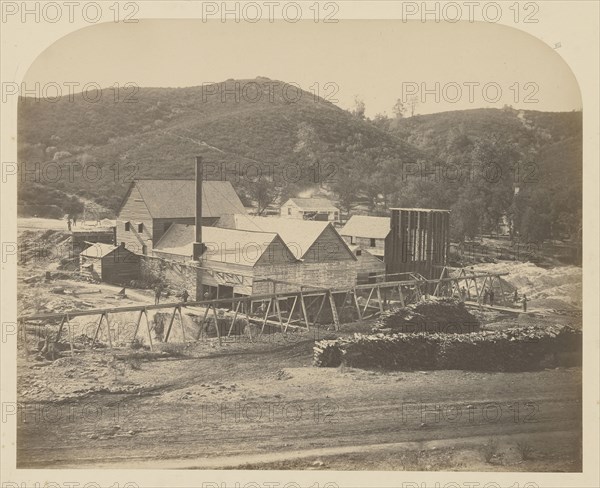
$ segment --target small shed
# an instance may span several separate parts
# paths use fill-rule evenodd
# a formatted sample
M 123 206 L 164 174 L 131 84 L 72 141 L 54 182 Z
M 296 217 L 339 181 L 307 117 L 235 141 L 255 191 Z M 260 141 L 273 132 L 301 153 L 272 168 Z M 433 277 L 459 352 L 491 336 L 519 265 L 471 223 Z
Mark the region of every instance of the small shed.
M 140 257 L 127 249 L 122 245 L 118 246 L 102 243 L 94 243 L 80 253 L 80 273 L 85 276 L 89 276 L 95 279 L 111 283 L 119 284 L 126 283 L 139 278 L 140 270 Z

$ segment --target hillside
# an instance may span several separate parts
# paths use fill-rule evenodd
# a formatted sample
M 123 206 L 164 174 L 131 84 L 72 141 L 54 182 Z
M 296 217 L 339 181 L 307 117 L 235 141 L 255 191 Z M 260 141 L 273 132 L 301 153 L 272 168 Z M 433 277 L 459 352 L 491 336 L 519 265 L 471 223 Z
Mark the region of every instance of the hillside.
M 582 192 L 582 112 L 556 113 L 507 109 L 481 109 L 447 112 L 400 119 L 380 119 L 377 125 L 406 143 L 414 145 L 425 153 L 430 168 L 434 167 L 437 171 L 435 177 L 405 180 L 401 202 L 433 207 L 440 206 L 453 209 L 455 232 L 457 224 L 461 226 L 460 234 L 473 235 L 480 229 L 491 229 L 502 213 L 509 215 L 514 221 L 515 231 L 527 240 L 537 242 L 550 237 L 577 236 L 581 226 Z M 473 218 L 474 208 L 481 214 L 479 219 Z M 463 169 L 457 176 L 456 167 Z
M 324 100 L 290 86 L 262 79 L 227 81 L 222 89 L 234 94 L 238 83 L 239 101 L 230 93 L 223 101 L 220 94 L 210 95 L 213 88 L 194 87 L 177 89 L 161 88 L 141 88 L 132 102 L 115 101 L 113 90 L 106 90 L 98 103 L 87 103 L 79 96 L 72 101 L 65 97 L 55 103 L 35 102 L 22 99 L 19 108 L 19 161 L 54 161 L 64 165 L 77 162 L 82 165 L 93 163 L 104 168 L 106 175 L 98 181 L 95 170 L 90 172 L 93 182 L 79 177 L 75 182 L 61 181 L 46 183 L 55 188 L 90 197 L 114 209 L 118 204 L 128 182 L 121 181 L 128 176 L 143 177 L 193 177 L 193 156 L 203 155 L 209 163 L 227 163 L 227 176 L 242 193 L 252 199 L 251 178 L 262 172 L 263 180 L 273 173 L 276 184 L 291 183 L 300 188 L 317 183 L 336 173 L 337 165 L 349 165 L 351 155 L 339 148 L 349 141 L 359 140 L 363 149 L 390 153 L 407 160 L 413 160 L 420 155 L 418 150 Z M 321 164 L 321 177 L 308 167 L 317 161 Z M 119 181 L 115 181 L 114 163 L 122 170 Z M 306 171 L 298 177 L 298 165 Z M 210 176 L 219 177 L 214 170 Z M 261 88 L 262 96 L 255 90 Z
M 394 119 L 378 116 L 372 121 L 353 114 L 309 93 L 267 78 L 232 80 L 209 87 L 169 88 L 142 88 L 136 93 L 122 91 L 116 99 L 113 89 L 105 89 L 97 103 L 88 103 L 80 95 L 71 100 L 65 97 L 54 103 L 21 99 L 19 109 L 19 161 L 57 164 L 63 169 L 61 178 L 50 177 L 20 186 L 19 206 L 52 205 L 65 211 L 76 206 L 71 195 L 92 200 L 115 211 L 132 177 L 193 177 L 193 156 L 204 155 L 208 179 L 228 178 L 246 203 L 263 207 L 306 189 L 322 188 L 334 196 L 345 211 L 359 204 L 373 213 L 384 214 L 390 206 L 420 206 L 453 209 L 453 236 L 460 238 L 495 229 L 503 215 L 509 215 L 515 223 L 515 233 L 531 241 L 576 234 L 580 226 L 582 162 L 582 121 L 580 112 L 552 113 L 506 109 L 476 109 Z

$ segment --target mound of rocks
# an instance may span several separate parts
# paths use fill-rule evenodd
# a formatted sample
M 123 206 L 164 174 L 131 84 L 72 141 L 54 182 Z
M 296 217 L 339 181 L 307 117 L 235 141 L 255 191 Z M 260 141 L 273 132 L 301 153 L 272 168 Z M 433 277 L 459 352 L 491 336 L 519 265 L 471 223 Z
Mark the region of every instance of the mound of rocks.
M 479 331 L 480 323 L 478 319 L 468 311 L 463 303 L 453 298 L 446 298 L 428 297 L 418 302 L 401 308 L 384 311 L 373 328 L 373 332 L 378 333 L 443 333 L 467 333 Z

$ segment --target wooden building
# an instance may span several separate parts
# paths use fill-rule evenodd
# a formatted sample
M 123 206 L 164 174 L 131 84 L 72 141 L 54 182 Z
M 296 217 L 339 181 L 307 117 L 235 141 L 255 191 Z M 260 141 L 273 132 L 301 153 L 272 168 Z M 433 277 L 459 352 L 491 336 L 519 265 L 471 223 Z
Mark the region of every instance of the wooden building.
M 195 224 L 195 205 L 196 191 L 195 180 L 167 179 L 140 179 L 132 182 L 124 198 L 118 213 L 116 228 L 116 244 L 123 244 L 128 249 L 138 254 L 150 255 L 154 246 L 173 223 Z M 222 214 L 245 213 L 245 208 L 229 181 L 202 181 L 202 226 L 214 226 Z
M 330 223 L 326 222 L 297 221 L 293 222 L 276 217 L 268 218 L 236 214 L 219 219 L 219 227 L 204 227 L 202 237 L 206 250 L 198 263 L 193 261 L 194 226 L 186 224 L 173 224 L 154 247 L 151 257 L 144 258 L 142 266 L 155 277 L 160 277 L 174 288 L 186 289 L 191 296 L 203 296 L 207 291 L 211 297 L 229 297 L 233 294 L 244 295 L 299 291 L 303 289 L 352 287 L 356 284 L 358 259 Z
M 348 244 L 358 246 L 383 261 L 385 260 L 385 255 L 386 243 L 389 239 L 391 228 L 389 217 L 366 216 L 360 215 L 353 215 L 339 232 Z
M 344 240 L 330 222 L 321 221 L 299 221 L 274 217 L 261 217 L 238 214 L 226 216 L 219 220 L 218 226 L 240 230 L 272 232 L 278 234 L 297 258 L 306 263 L 318 263 L 346 261 L 354 260 L 353 254 Z
M 322 221 L 335 222 L 339 222 L 340 218 L 340 214 L 339 210 L 330 200 L 323 198 L 290 198 L 280 207 L 280 216 L 283 218 Z
M 113 225 L 112 227 L 82 228 L 73 228 L 71 232 L 71 239 L 72 253 L 75 258 L 77 256 L 92 243 L 101 243 L 115 245 L 116 229 Z
M 301 266 L 297 267 L 294 273 L 290 273 L 287 279 L 283 279 L 279 270 L 271 270 L 279 276 L 277 279 L 290 282 L 290 286 L 282 288 L 293 292 L 298 286 L 330 288 L 353 286 L 356 282 L 356 268 L 357 258 L 330 222 L 297 220 L 274 217 L 257 217 L 238 214 L 221 218 L 218 225 L 239 230 L 277 233 L 289 249 L 299 261 Z M 263 276 L 268 279 L 268 273 Z
M 98 280 L 116 284 L 128 284 L 129 282 L 138 278 L 140 270 L 140 257 L 123 246 L 115 246 L 108 244 L 100 243 L 96 243 L 91 245 L 80 253 L 79 257 L 80 261 L 80 273 Z
M 430 279 L 439 277 L 440 271 L 438 267 L 446 265 L 449 243 L 449 210 L 445 210 L 414 208 L 393 208 L 391 218 L 391 229 L 390 236 L 386 244 L 385 256 L 386 272 L 388 276 L 395 280 L 394 274 L 414 272 Z
M 185 265 L 193 270 L 186 273 L 179 271 L 177 266 L 162 266 L 166 270 L 165 281 L 194 292 L 192 296 L 203 296 L 207 292 L 213 298 L 226 298 L 239 295 L 248 295 L 272 291 L 272 285 L 263 278 L 288 279 L 295 274 L 299 261 L 276 233 L 243 231 L 213 227 L 203 228 L 203 243 L 207 247 L 199 262 L 193 262 L 193 245 L 195 238 L 195 229 L 193 225 L 175 223 L 170 227 L 153 249 L 153 256 Z M 203 289 L 198 293 L 197 284 L 202 283 Z M 175 269 L 175 274 L 169 273 L 168 269 Z
M 383 261 L 366 250 L 357 245 L 350 245 L 349 247 L 357 258 L 357 284 L 365 284 L 385 281 L 386 266 Z

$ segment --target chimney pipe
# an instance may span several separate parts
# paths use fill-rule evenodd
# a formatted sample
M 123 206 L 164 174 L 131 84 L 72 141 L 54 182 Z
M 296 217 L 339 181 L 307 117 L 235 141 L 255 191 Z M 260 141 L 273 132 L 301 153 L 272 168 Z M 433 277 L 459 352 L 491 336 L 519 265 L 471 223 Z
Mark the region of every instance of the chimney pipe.
M 199 261 L 205 249 L 205 247 L 202 241 L 202 186 L 203 172 L 202 159 L 201 155 L 196 157 L 195 180 L 196 193 L 195 198 L 195 241 L 193 245 L 193 260 Z

